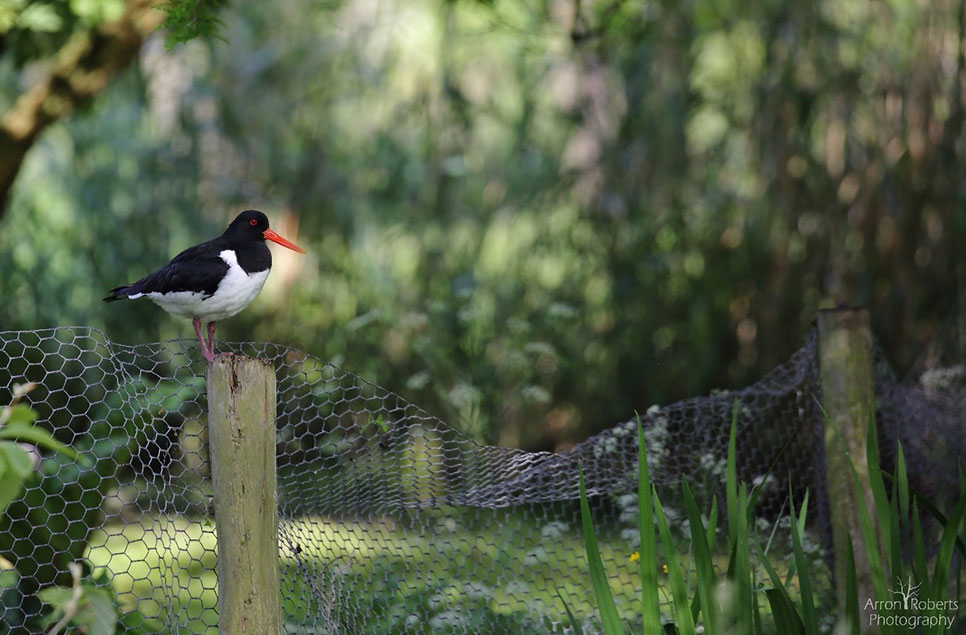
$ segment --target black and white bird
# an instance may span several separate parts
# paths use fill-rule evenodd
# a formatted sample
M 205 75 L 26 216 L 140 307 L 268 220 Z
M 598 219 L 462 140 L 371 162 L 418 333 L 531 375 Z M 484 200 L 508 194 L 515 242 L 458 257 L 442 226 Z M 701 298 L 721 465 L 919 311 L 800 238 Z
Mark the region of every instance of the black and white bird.
M 192 319 L 204 359 L 210 362 L 214 359 L 213 341 L 216 322 L 229 318 L 242 310 L 258 295 L 266 280 L 272 264 L 271 253 L 265 241 L 269 240 L 300 253 L 306 252 L 270 229 L 266 215 L 257 210 L 247 210 L 237 216 L 221 236 L 182 251 L 163 267 L 132 284 L 113 288 L 104 302 L 147 297 L 168 312 L 178 316 Z M 202 338 L 201 322 L 207 323 L 208 341 Z

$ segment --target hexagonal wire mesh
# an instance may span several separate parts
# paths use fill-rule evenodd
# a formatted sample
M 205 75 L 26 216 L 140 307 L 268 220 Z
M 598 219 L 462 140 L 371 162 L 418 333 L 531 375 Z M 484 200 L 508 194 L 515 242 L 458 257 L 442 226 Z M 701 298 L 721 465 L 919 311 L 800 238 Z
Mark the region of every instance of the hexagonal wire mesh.
M 636 422 L 628 420 L 559 454 L 482 446 L 395 394 L 300 351 L 273 344 L 221 344 L 223 350 L 272 360 L 277 374 L 277 458 L 283 607 L 287 632 L 542 632 L 564 630 L 568 621 L 557 591 L 585 624 L 593 625 L 595 612 L 579 531 L 577 463 L 584 465 L 606 568 L 616 583 L 615 597 L 624 618 L 632 625 L 640 600 L 630 555 L 636 548 Z M 212 631 L 217 625 L 216 547 L 206 446 L 206 392 L 203 369 L 192 340 L 130 346 L 114 344 L 96 329 L 72 327 L 0 333 L 0 403 L 6 403 L 17 383 L 37 382 L 29 398 L 41 425 L 94 461 L 84 462 L 46 454 L 0 522 L 0 618 L 12 632 L 43 632 L 42 617 L 51 611 L 37 595 L 45 586 L 71 586 L 70 563 L 83 562 L 83 580 L 113 590 L 125 625 L 134 630 L 180 633 Z M 705 510 L 720 490 L 731 420 L 737 411 L 739 477 L 747 481 L 768 479 L 758 512 L 766 527 L 783 514 L 788 483 L 799 498 L 808 489 L 817 503 L 811 515 L 817 535 L 828 534 L 815 338 L 812 332 L 799 351 L 754 386 L 650 409 L 642 416 L 652 476 L 677 527 L 687 525 L 673 506 L 681 477 L 686 474 Z M 876 366 L 876 386 L 884 448 L 901 439 L 910 455 L 910 477 L 922 489 L 936 493 L 955 479 L 955 461 L 966 454 L 961 435 L 962 385 L 948 379 L 963 369 L 961 354 L 941 381 L 898 383 L 879 351 Z

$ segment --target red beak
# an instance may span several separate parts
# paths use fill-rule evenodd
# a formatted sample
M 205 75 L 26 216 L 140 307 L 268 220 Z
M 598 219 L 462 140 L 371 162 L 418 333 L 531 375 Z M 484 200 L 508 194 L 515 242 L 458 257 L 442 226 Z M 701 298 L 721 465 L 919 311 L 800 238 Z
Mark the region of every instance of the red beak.
M 270 229 L 266 229 L 263 233 L 263 237 L 268 240 L 270 240 L 287 248 L 303 254 L 307 252 L 303 249 L 289 241 Z

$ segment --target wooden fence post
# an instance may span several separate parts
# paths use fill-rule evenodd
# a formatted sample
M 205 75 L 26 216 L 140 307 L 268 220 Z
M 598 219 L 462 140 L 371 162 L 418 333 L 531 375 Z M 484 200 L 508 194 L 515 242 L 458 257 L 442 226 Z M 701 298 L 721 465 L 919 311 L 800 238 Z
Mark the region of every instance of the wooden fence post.
M 866 441 L 867 428 L 875 413 L 872 367 L 872 345 L 868 311 L 864 308 L 821 310 L 818 315 L 819 357 L 823 408 L 827 417 L 825 433 L 826 476 L 834 549 L 834 569 L 839 615 L 844 617 L 846 602 L 846 545 L 849 540 L 853 547 L 859 598 L 860 624 L 869 625 L 869 617 L 863 607 L 868 599 L 874 598 L 874 588 L 860 523 L 859 505 L 865 505 L 871 515 L 874 509 L 874 500 L 868 481 L 869 472 Z M 861 498 L 855 490 L 850 465 L 850 460 L 863 487 Z
M 238 356 L 216 358 L 207 368 L 209 448 L 212 476 L 218 552 L 218 599 L 219 633 L 226 635 L 268 635 L 282 633 L 278 559 L 275 442 L 276 379 L 273 366 L 267 361 Z

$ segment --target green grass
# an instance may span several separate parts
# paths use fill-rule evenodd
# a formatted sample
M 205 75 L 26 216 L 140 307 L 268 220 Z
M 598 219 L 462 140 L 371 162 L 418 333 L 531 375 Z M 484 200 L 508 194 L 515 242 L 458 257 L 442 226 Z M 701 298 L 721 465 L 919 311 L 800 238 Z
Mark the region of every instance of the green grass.
M 124 612 L 137 608 L 147 618 L 164 617 L 171 613 L 186 616 L 198 626 L 185 631 L 195 633 L 216 632 L 217 583 L 215 569 L 217 548 L 215 535 L 202 524 L 177 518 L 143 516 L 140 523 L 109 525 L 91 537 L 87 558 L 96 570 L 105 570 L 111 575 L 118 602 Z
M 338 521 L 315 517 L 285 523 L 288 535 L 299 536 L 298 553 L 287 547 L 282 552 L 283 578 L 304 580 L 306 576 L 293 574 L 300 561 L 313 572 L 324 597 L 319 599 L 303 582 L 283 590 L 285 613 L 290 624 L 311 624 L 320 614 L 344 629 L 364 615 L 366 632 L 399 632 L 410 615 L 418 615 L 425 623 L 457 613 L 455 619 L 475 621 L 484 632 L 505 620 L 514 632 L 547 632 L 546 621 L 569 624 L 568 607 L 579 619 L 597 613 L 587 569 L 584 540 L 578 524 L 544 535 L 547 521 L 534 525 L 534 516 L 548 519 L 573 517 L 573 507 L 565 505 L 527 511 L 421 512 L 415 521 L 404 523 L 398 520 Z M 94 536 L 87 557 L 95 567 L 111 572 L 120 604 L 125 611 L 136 608 L 148 618 L 177 617 L 176 623 L 187 623 L 180 633 L 214 633 L 217 621 L 216 538 L 213 526 L 174 517 L 144 516 L 133 524 L 113 523 Z M 630 559 L 633 550 L 613 527 L 600 534 L 598 549 L 621 621 L 637 630 L 644 604 L 640 575 L 643 566 L 652 581 L 650 602 L 660 616 L 649 628 L 671 618 L 673 567 L 664 572 L 664 565 L 674 561 L 682 577 L 697 567 L 694 557 L 669 524 L 668 537 L 678 551 L 669 559 L 667 548 L 657 545 L 645 566 Z M 709 552 L 711 561 L 701 565 L 718 571 L 728 568 L 728 554 Z M 786 562 L 777 563 L 781 575 L 787 574 Z M 353 606 L 351 615 L 340 608 L 347 602 Z M 292 596 L 310 598 L 300 603 L 291 600 Z
M 646 464 L 646 441 L 638 418 L 639 466 L 638 502 L 640 509 L 641 560 L 653 566 L 658 541 L 651 526 L 656 522 L 661 545 L 668 557 L 673 629 L 681 635 L 706 632 L 817 634 L 835 627 L 846 633 L 859 633 L 862 602 L 894 600 L 895 585 L 906 579 L 918 585 L 917 599 L 935 604 L 961 596 L 961 567 L 950 577 L 954 550 L 966 557 L 966 479 L 961 478 L 960 497 L 947 517 L 919 496 L 913 497 L 907 479 L 903 455 L 899 446 L 894 476 L 881 470 L 873 420 L 869 422 L 867 433 L 868 483 L 862 483 L 853 467 L 852 480 L 860 501 L 869 487 L 874 513 L 859 505 L 864 550 L 874 589 L 874 598 L 859 598 L 855 557 L 850 543 L 846 557 L 845 612 L 823 625 L 818 617 L 830 609 L 821 605 L 816 592 L 822 586 L 829 587 L 805 552 L 804 541 L 809 495 L 795 502 L 789 487 L 789 527 L 792 561 L 785 571 L 768 551 L 774 540 L 773 531 L 763 549 L 753 525 L 756 491 L 737 481 L 735 464 L 737 410 L 733 416 L 728 452 L 725 491 L 728 532 L 724 547 L 729 558 L 725 569 L 714 560 L 716 508 L 713 504 L 706 522 L 685 479 L 681 485 L 688 516 L 690 533 L 688 549 L 693 568 L 681 561 L 681 546 L 674 543 L 660 497 L 651 485 Z M 608 572 L 602 567 L 582 471 L 579 479 L 585 547 L 603 632 L 612 635 L 625 632 L 608 585 Z M 919 499 L 943 528 L 930 575 L 926 560 L 924 538 L 913 498 Z M 667 619 L 645 595 L 640 621 L 646 634 L 660 632 L 655 624 Z M 907 578 L 900 536 L 912 531 L 912 566 Z M 641 587 L 646 590 L 654 579 L 643 565 L 639 574 Z M 925 630 L 938 635 L 946 628 L 940 623 Z M 882 633 L 901 632 L 893 628 L 882 627 Z M 955 605 L 953 618 L 958 618 L 961 606 Z M 887 477 L 893 485 L 890 492 L 885 485 Z M 571 615 L 571 624 L 576 631 L 579 626 Z M 936 618 L 942 611 L 924 614 Z
M 368 633 L 443 632 L 458 630 L 546 632 L 550 623 L 567 624 L 580 633 L 588 616 L 600 615 L 605 632 L 661 633 L 670 621 L 681 634 L 701 632 L 764 632 L 813 633 L 827 630 L 834 600 L 825 563 L 807 544 L 808 495 L 789 506 L 789 523 L 763 529 L 752 513 L 759 492 L 736 479 L 736 436 L 733 422 L 721 515 L 727 526 L 719 529 L 717 500 L 703 508 L 685 481 L 673 516 L 651 483 L 646 464 L 646 443 L 639 425 L 639 466 L 636 520 L 641 547 L 639 562 L 632 562 L 626 533 L 609 513 L 593 515 L 582 473 L 576 475 L 582 495 L 579 511 L 568 502 L 510 510 L 441 509 L 413 511 L 393 519 L 339 520 L 316 517 L 282 523 L 286 536 L 297 536 L 298 544 L 287 543 L 281 554 L 284 610 L 289 626 L 311 632 L 320 620 L 337 632 L 360 630 Z M 93 537 L 87 557 L 97 571 L 108 572 L 122 608 L 180 625 L 180 633 L 215 633 L 217 621 L 216 538 L 212 524 L 192 522 L 181 517 L 145 516 L 138 523 L 113 523 Z M 943 599 L 962 574 L 949 572 L 954 552 L 964 552 L 966 494 L 947 516 L 909 488 L 900 449 L 895 476 L 880 472 L 876 452 L 868 452 L 875 508 L 862 519 L 867 537 L 882 536 L 886 546 L 870 555 L 878 600 L 892 589 L 896 575 L 911 575 L 922 587 L 919 598 Z M 850 607 L 840 618 L 847 632 L 855 632 L 860 615 L 854 568 L 844 583 Z M 946 528 L 936 550 L 926 550 L 918 512 L 924 508 Z M 912 561 L 902 560 L 900 538 L 912 535 Z
M 420 516 L 433 522 L 422 529 L 405 529 L 391 522 L 340 521 L 308 518 L 286 524 L 290 534 L 299 536 L 300 554 L 282 549 L 282 572 L 295 570 L 300 559 L 313 571 L 332 571 L 331 580 L 338 578 L 337 593 L 348 595 L 357 612 L 366 612 L 392 626 L 413 612 L 431 617 L 455 609 L 477 611 L 480 620 L 532 617 L 535 621 L 567 622 L 567 614 L 556 593 L 558 587 L 579 616 L 594 612 L 581 534 L 575 524 L 549 538 L 541 535 L 542 528 L 522 514 L 488 511 L 489 523 L 459 521 L 459 514 Z M 217 596 L 216 563 L 216 538 L 213 527 L 180 519 L 144 516 L 137 524 L 111 524 L 93 537 L 87 558 L 96 568 L 110 571 L 123 609 L 137 608 L 144 616 L 164 618 L 167 610 L 192 617 L 187 633 L 215 633 Z M 600 543 L 600 552 L 609 569 L 609 583 L 617 595 L 638 597 L 637 564 L 628 560 L 632 549 L 612 535 Z M 287 601 L 285 610 L 293 622 L 307 620 L 306 611 L 321 611 L 322 606 L 298 607 Z M 512 551 L 523 544 L 535 547 L 528 552 Z M 535 623 L 533 632 L 546 631 Z

